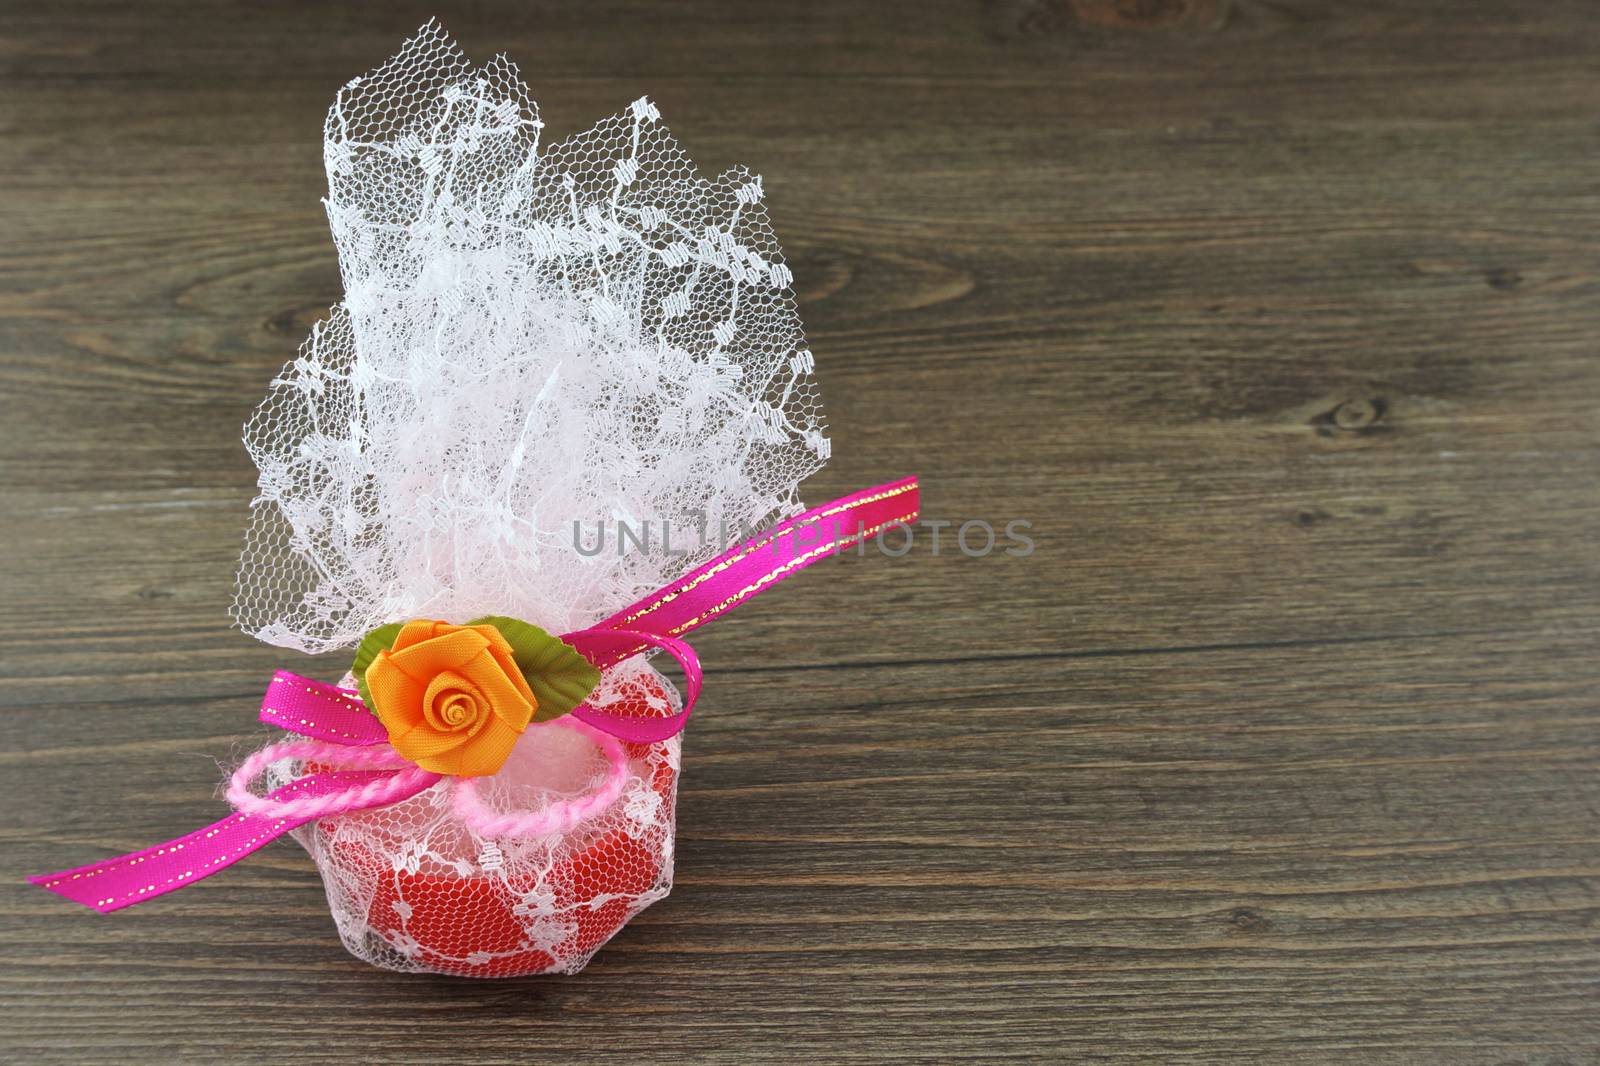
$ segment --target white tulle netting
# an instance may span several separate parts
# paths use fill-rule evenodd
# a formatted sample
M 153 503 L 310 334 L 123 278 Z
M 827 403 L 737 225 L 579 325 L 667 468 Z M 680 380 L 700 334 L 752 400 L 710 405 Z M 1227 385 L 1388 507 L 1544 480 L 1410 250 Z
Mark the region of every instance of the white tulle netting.
M 427 23 L 389 62 L 341 89 L 326 122 L 327 211 L 345 286 L 344 300 L 315 328 L 245 427 L 245 443 L 260 472 L 233 611 L 238 625 L 266 642 L 313 653 L 354 646 L 368 630 L 395 620 L 513 615 L 560 634 L 592 624 L 714 556 L 735 536 L 802 510 L 796 486 L 826 460 L 829 449 L 786 265 L 763 208 L 761 179 L 738 167 L 710 180 L 699 176 L 647 99 L 556 145 L 542 145 L 539 114 L 516 70 L 503 56 L 475 69 L 437 24 Z M 679 745 L 629 745 L 629 782 L 611 808 L 567 834 L 535 840 L 481 839 L 451 815 L 448 780 L 403 804 L 319 822 L 296 834 L 319 864 L 342 940 L 360 958 L 391 968 L 486 976 L 577 970 L 629 917 L 670 890 Z M 531 810 L 590 790 L 606 766 L 590 739 L 557 723 L 531 728 L 484 793 L 507 810 Z M 635 659 L 609 672 L 590 702 L 637 715 L 673 714 L 677 697 L 646 662 Z
M 245 428 L 245 442 L 261 473 L 234 603 L 239 626 L 267 642 L 312 653 L 353 645 L 370 629 L 398 618 L 515 614 L 556 633 L 582 628 L 718 553 L 727 534 L 800 511 L 795 486 L 825 460 L 829 449 L 785 262 L 767 219 L 759 178 L 740 168 L 702 179 L 647 99 L 556 145 L 540 145 L 541 121 L 515 68 L 501 57 L 475 70 L 444 32 L 430 22 L 389 62 L 341 90 L 325 125 L 328 208 L 346 298 L 312 333 Z M 619 524 L 650 536 L 653 550 L 618 550 Z M 660 548 L 669 524 L 675 552 Z

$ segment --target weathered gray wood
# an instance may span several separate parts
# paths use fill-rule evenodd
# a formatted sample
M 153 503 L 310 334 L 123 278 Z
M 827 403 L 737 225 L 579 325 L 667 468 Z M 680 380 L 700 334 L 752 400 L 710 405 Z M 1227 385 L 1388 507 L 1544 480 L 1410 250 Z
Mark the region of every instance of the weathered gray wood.
M 1065 1061 L 1585 1062 L 1600 1058 L 1600 777 L 1600 478 L 1597 126 L 1600 12 L 1588 3 L 1151 2 L 621 5 L 11 4 L 0 18 L 0 722 L 0 1049 L 18 1061 Z M 973 560 L 951 551 L 841 561 L 706 631 L 709 690 L 686 745 L 676 888 L 575 978 L 479 983 L 387 975 L 343 955 L 308 860 L 289 843 L 171 900 L 102 919 L 18 883 L 21 877 L 150 844 L 215 818 L 217 765 L 248 748 L 261 680 L 284 659 L 226 628 L 233 567 L 253 479 L 237 427 L 340 285 L 321 209 L 320 122 L 332 92 L 436 12 L 472 53 L 518 58 L 557 137 L 649 93 L 702 167 L 744 162 L 760 173 L 799 286 L 835 439 L 835 461 L 808 492 L 813 501 L 910 471 L 924 475 L 929 518 L 1033 522 L 1034 556 Z

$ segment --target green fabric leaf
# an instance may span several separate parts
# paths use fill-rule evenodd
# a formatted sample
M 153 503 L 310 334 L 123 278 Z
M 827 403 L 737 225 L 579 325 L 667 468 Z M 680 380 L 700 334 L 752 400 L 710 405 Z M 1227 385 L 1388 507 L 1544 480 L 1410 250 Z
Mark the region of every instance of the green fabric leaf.
M 490 624 L 500 631 L 512 648 L 514 657 L 538 703 L 532 720 L 542 722 L 564 716 L 585 699 L 599 683 L 601 673 L 570 645 L 534 625 L 510 617 L 486 616 L 467 624 Z
M 375 709 L 365 679 L 367 669 L 380 651 L 391 648 L 403 627 L 403 623 L 391 623 L 374 629 L 365 635 L 359 645 L 350 671 L 356 679 L 361 698 L 369 711 L 375 713 Z

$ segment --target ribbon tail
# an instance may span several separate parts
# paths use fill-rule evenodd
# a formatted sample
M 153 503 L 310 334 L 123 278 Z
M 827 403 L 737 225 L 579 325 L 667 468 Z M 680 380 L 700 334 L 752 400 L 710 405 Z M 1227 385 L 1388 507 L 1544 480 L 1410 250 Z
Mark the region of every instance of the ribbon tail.
M 109 913 L 177 890 L 221 871 L 317 816 L 266 817 L 239 813 L 165 843 L 133 853 L 78 868 L 28 878 L 29 882 L 101 913 Z M 388 774 L 382 771 L 348 771 L 311 774 L 271 793 L 269 799 L 286 801 L 298 798 L 346 791 Z M 421 783 L 410 795 L 423 791 L 438 779 L 434 777 Z
M 693 630 L 822 559 L 875 536 L 887 528 L 916 520 L 921 506 L 918 479 L 909 477 L 842 497 L 782 523 L 748 543 L 727 552 L 670 585 L 589 628 L 561 637 L 601 671 L 652 646 L 672 654 L 685 670 L 686 692 L 682 711 L 668 718 L 637 718 L 615 715 L 583 703 L 572 709 L 575 718 L 612 735 L 636 743 L 658 742 L 683 730 L 700 691 L 702 677 L 697 655 L 679 636 Z
M 675 638 L 699 627 L 806 568 L 859 543 L 869 540 L 891 527 L 915 521 L 920 511 L 920 487 L 914 476 L 854 493 L 798 515 L 757 536 L 753 541 L 729 551 L 665 587 L 591 627 L 597 630 L 640 631 Z M 642 642 L 634 651 L 644 650 Z

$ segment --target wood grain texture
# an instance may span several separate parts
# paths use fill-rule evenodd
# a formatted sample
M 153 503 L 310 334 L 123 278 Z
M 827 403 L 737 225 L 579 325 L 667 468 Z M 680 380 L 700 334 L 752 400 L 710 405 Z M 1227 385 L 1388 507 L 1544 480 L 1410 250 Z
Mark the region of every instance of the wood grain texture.
M 18 2 L 0 8 L 0 671 L 0 1057 L 22 1062 L 769 1061 L 1600 1062 L 1600 536 L 1599 9 L 1578 0 L 1070 0 L 979 3 L 168 4 Z M 1032 557 L 971 559 L 923 540 L 907 559 L 845 559 L 704 632 L 709 689 L 686 745 L 676 886 L 575 978 L 479 983 L 371 971 L 342 953 L 310 862 L 288 842 L 178 897 L 103 919 L 19 884 L 21 877 L 144 846 L 216 818 L 216 766 L 257 741 L 252 702 L 281 655 L 226 628 L 234 561 L 254 480 L 237 431 L 269 379 L 341 290 L 321 208 L 320 121 L 334 91 L 435 13 L 479 59 L 503 49 L 520 61 L 556 137 L 649 93 L 703 169 L 744 162 L 760 173 L 800 290 L 836 447 L 811 501 L 914 470 L 924 476 L 929 518 L 1032 521 Z

